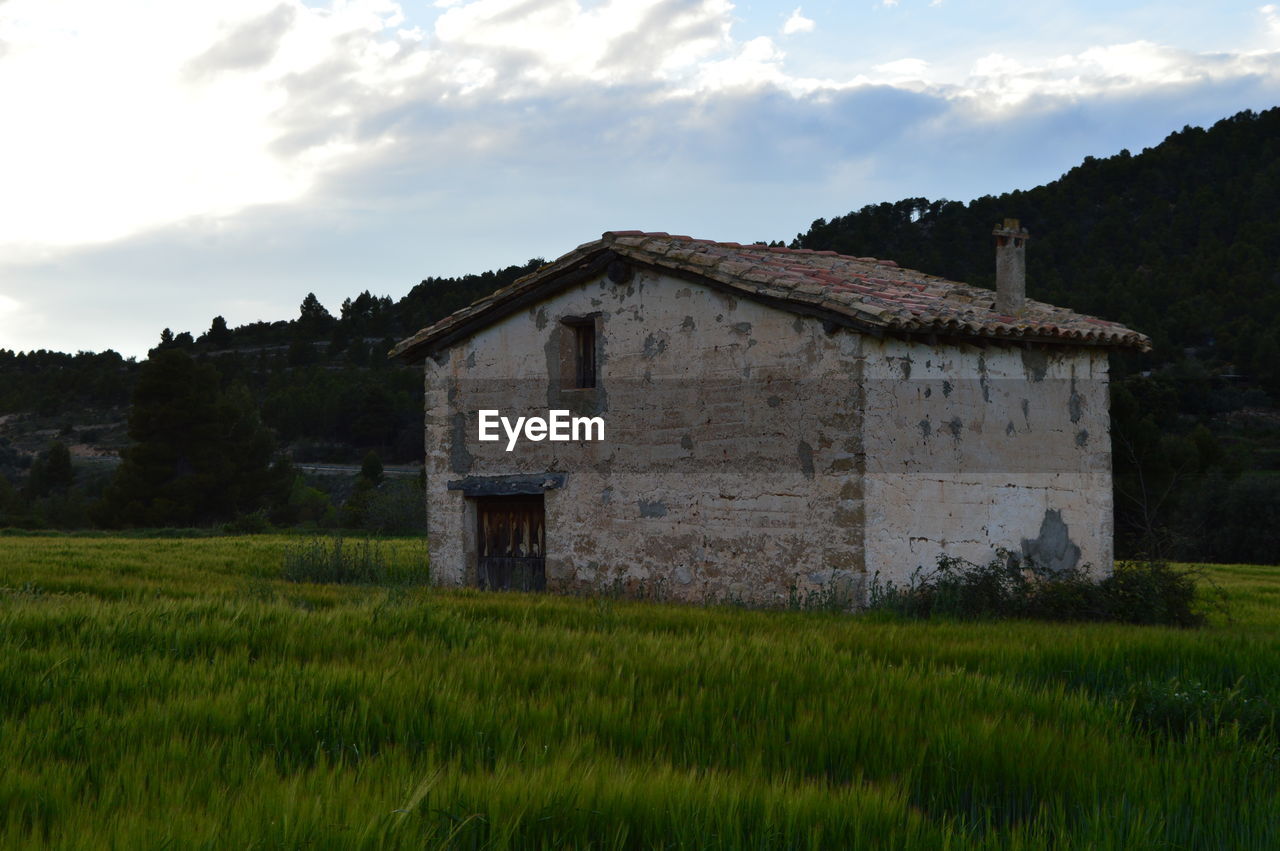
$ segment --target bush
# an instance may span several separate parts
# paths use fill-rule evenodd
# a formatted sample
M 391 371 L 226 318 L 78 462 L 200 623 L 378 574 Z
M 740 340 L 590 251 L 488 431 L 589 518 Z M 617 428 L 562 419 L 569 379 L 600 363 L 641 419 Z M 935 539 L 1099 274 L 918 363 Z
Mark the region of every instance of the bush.
M 1130 720 L 1142 729 L 1174 738 L 1184 738 L 1198 729 L 1214 732 L 1234 728 L 1247 737 L 1266 736 L 1273 744 L 1280 740 L 1280 709 L 1264 695 L 1245 693 L 1242 679 L 1229 688 L 1211 688 L 1196 680 L 1184 681 L 1175 678 L 1167 682 L 1144 681 L 1130 685 L 1126 696 L 1130 704 Z
M 340 514 L 340 521 L 342 526 L 348 529 L 365 529 L 365 525 L 368 506 L 376 491 L 376 485 L 364 477 L 359 475 L 351 492 L 344 502 Z
M 378 534 L 400 534 L 425 533 L 427 528 L 424 490 L 417 480 L 400 479 L 386 482 L 380 487 L 368 494 L 364 506 L 363 521 L 365 529 Z
M 223 531 L 229 534 L 261 534 L 271 531 L 272 526 L 262 511 L 239 515 L 221 526 Z
M 1144 562 L 1117 565 L 1113 574 L 1100 584 L 1107 615 L 1106 619 L 1137 624 L 1160 624 L 1188 627 L 1203 625 L 1206 616 L 1197 606 L 1197 588 L 1198 572 L 1190 569 L 1176 569 L 1163 562 Z
M 408 563 L 399 563 L 387 555 L 379 541 L 367 538 L 351 543 L 339 535 L 330 538 L 316 537 L 287 547 L 283 559 L 281 578 L 288 581 L 345 584 L 396 585 L 428 584 L 429 580 L 429 568 L 426 559 L 415 559 Z
M 360 475 L 376 486 L 381 483 L 384 477 L 384 468 L 381 460 L 378 454 L 375 450 L 369 450 L 364 457 Z
M 293 526 L 302 525 L 308 528 L 330 528 L 337 525 L 337 513 L 331 502 L 329 495 L 318 489 L 307 485 L 303 476 L 299 475 L 294 478 L 286 499 L 272 508 L 270 519 L 273 524 L 280 526 Z
M 1158 624 L 1188 627 L 1201 625 L 1206 618 L 1197 605 L 1197 571 L 1179 570 L 1158 562 L 1117 565 L 1113 575 L 1096 582 L 1087 567 L 1050 571 L 1006 551 L 1001 551 L 987 564 L 976 564 L 959 558 L 940 556 L 935 569 L 925 574 L 918 568 L 905 588 L 874 578 L 869 589 L 868 610 L 892 612 L 907 618 L 951 617 L 961 619 L 1016 617 L 1055 621 L 1111 621 L 1138 624 Z

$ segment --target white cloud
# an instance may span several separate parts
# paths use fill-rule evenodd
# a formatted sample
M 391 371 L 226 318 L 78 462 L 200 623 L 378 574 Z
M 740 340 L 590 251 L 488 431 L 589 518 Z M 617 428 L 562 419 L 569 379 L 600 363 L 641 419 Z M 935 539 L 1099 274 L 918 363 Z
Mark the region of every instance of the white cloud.
M 671 77 L 730 47 L 731 3 L 726 0 L 612 0 L 584 8 L 577 0 L 475 0 L 450 8 L 436 20 L 435 31 L 439 49 L 449 56 L 468 55 L 497 67 L 504 86 L 516 86 L 515 91 L 527 93 L 535 89 L 568 82 L 623 83 Z
M 971 100 L 989 109 L 1016 108 L 1033 98 L 1057 97 L 1072 100 L 1102 95 L 1112 96 L 1137 90 L 1155 91 L 1163 88 L 1254 77 L 1275 82 L 1280 81 L 1280 53 L 1197 53 L 1141 41 L 1090 48 L 1077 54 L 1062 55 L 1037 64 L 1026 64 L 997 53 L 986 55 L 975 62 L 967 79 L 947 89 L 951 97 Z
M 1280 35 L 1280 8 L 1273 4 L 1260 6 L 1258 10 L 1262 16 L 1268 31 L 1272 36 Z
M 929 62 L 916 58 L 906 58 L 877 65 L 872 68 L 877 81 L 890 83 L 914 81 L 923 81 L 928 74 Z
M 192 216 L 230 216 L 252 205 L 297 202 L 325 175 L 397 142 L 400 116 L 453 103 L 462 112 L 481 103 L 509 103 L 591 85 L 659 87 L 699 77 L 706 62 L 728 61 L 709 75 L 729 86 L 772 80 L 786 82 L 780 55 L 761 44 L 735 45 L 730 36 L 733 5 L 727 0 L 611 0 L 586 6 L 574 0 L 443 0 L 432 32 L 405 26 L 401 6 L 391 0 L 335 0 L 321 8 L 290 0 L 266 7 L 258 0 L 156 4 L 142 0 L 7 0 L 0 8 L 0 102 L 5 105 L 5 132 L 0 135 L 0 182 L 6 201 L 0 208 L 0 246 L 7 255 L 38 256 L 43 247 L 107 241 Z
M 1017 61 L 994 52 L 971 60 L 968 72 L 946 77 L 941 66 L 908 56 L 839 80 L 795 75 L 783 50 L 772 38 L 734 39 L 734 4 L 724 0 L 437 0 L 435 25 L 411 26 L 394 0 L 334 0 L 320 8 L 297 0 L 157 4 L 143 0 L 5 0 L 0 5 L 0 88 L 6 131 L 0 134 L 0 260 L 44 256 L 56 247 L 113 240 L 188 219 L 213 222 L 255 206 L 296 204 L 349 171 L 383 163 L 391 174 L 428 156 L 444 162 L 496 163 L 546 153 L 540 167 L 561 167 L 564 147 L 596 132 L 592 117 L 609 114 L 608 145 L 631 133 L 663 138 L 654 115 L 673 103 L 675 125 L 720 98 L 783 97 L 796 104 L 796 122 L 834 97 L 875 85 L 927 96 L 937 103 L 1006 112 L 1049 97 L 1068 100 L 1244 78 L 1275 81 L 1280 73 L 1276 53 L 1201 54 L 1142 41 L 1097 47 L 1056 58 Z M 815 25 L 797 6 L 781 28 L 784 35 L 812 31 Z M 1259 8 L 1272 30 L 1280 33 L 1278 6 Z
M 788 75 L 783 67 L 784 54 L 769 37 L 761 36 L 746 42 L 736 54 L 727 58 L 704 63 L 699 69 L 690 89 L 685 89 L 684 94 L 693 91 L 705 92 L 748 89 L 756 89 L 767 86 L 777 87 L 795 94 L 803 94 L 817 87 L 814 81 L 799 80 Z
M 815 24 L 814 20 L 803 16 L 801 7 L 797 7 L 786 20 L 781 31 L 783 35 L 790 35 L 799 33 L 812 32 L 815 28 Z
M 0 293 L 0 348 L 34 349 L 41 346 L 21 344 L 27 340 L 39 340 L 42 334 L 47 334 L 49 323 L 46 316 L 32 309 L 29 305 Z M 63 346 L 64 350 L 75 350 L 82 347 Z
M 339 133 L 325 135 L 287 159 L 271 151 L 282 130 L 276 119 L 290 103 L 292 79 L 326 63 L 343 62 L 352 76 L 368 70 L 381 88 L 395 81 L 385 61 L 370 52 L 371 42 L 396 21 L 398 6 L 379 0 L 351 0 L 323 13 L 290 0 L 264 16 L 257 0 L 230 0 L 217 4 L 150 4 L 130 11 L 127 3 L 103 4 L 90 0 L 10 0 L 0 8 L 0 39 L 8 46 L 0 61 L 0 99 L 5 105 L 7 131 L 0 135 L 0 185 L 5 186 L 6 203 L 0 207 L 0 242 L 40 246 L 107 240 L 195 214 L 227 215 L 252 204 L 288 201 L 300 197 L 319 173 L 341 161 L 348 149 Z

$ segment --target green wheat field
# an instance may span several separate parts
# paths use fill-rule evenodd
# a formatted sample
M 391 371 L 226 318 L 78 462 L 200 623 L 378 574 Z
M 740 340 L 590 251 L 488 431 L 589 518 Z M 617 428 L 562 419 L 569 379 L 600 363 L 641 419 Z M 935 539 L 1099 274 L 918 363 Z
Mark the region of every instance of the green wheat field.
M 1230 603 L 1204 630 L 997 622 L 906 622 L 825 612 L 769 612 L 551 596 L 301 584 L 274 579 L 291 538 L 271 536 L 188 539 L 0 535 L 0 846 L 19 848 L 995 848 L 1280 849 L 1280 568 L 1221 565 L 1208 570 Z M 405 563 L 426 559 L 421 542 L 400 539 L 383 545 Z

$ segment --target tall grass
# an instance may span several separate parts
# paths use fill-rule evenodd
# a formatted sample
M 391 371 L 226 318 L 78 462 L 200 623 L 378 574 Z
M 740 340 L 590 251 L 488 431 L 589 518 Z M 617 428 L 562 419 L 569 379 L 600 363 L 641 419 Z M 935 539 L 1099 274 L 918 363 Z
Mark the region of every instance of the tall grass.
M 1235 722 L 1220 706 L 1280 699 L 1279 576 L 1272 568 L 1214 568 L 1236 618 L 1195 631 L 1115 625 L 887 621 L 818 612 L 766 612 L 429 589 L 300 584 L 259 578 L 263 565 L 281 565 L 288 538 L 228 538 L 185 541 L 39 538 L 0 539 L 0 842 L 8 847 L 625 848 L 1280 848 L 1280 777 L 1274 725 L 1262 715 Z M 1192 682 L 1209 695 L 1176 726 L 1161 727 L 1160 692 Z M 383 544 L 408 555 L 415 541 Z
M 877 574 L 870 585 L 868 609 L 914 618 L 927 618 L 937 615 L 961 619 L 1019 617 L 1053 621 L 1110 621 L 1143 625 L 1200 626 L 1207 620 L 1207 594 L 1215 590 L 1211 582 L 1207 588 L 1197 588 L 1204 571 L 1155 562 L 1120 564 L 1099 582 L 1087 568 L 1049 569 L 1001 549 L 988 563 L 980 564 L 953 557 L 940 556 L 933 571 L 917 569 L 906 586 L 880 582 Z
M 285 550 L 279 578 L 295 582 L 382 585 L 426 584 L 430 581 L 429 566 L 424 549 L 419 557 L 406 560 L 389 553 L 380 541 L 368 536 L 352 541 L 339 534 L 327 537 L 319 536 L 292 542 Z

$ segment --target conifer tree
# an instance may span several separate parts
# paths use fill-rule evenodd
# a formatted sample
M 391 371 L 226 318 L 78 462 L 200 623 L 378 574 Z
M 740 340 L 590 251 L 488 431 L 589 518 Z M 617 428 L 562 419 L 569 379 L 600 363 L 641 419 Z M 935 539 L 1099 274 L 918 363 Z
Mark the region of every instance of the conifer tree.
M 165 526 L 201 524 L 226 519 L 259 509 L 281 483 L 270 464 L 274 450 L 273 434 L 263 426 L 247 389 L 238 385 L 223 391 L 214 367 L 198 363 L 182 350 L 172 349 L 157 353 L 141 369 L 129 419 L 129 434 L 135 444 L 124 453 L 123 461 L 95 513 L 100 523 L 113 526 Z
M 210 345 L 216 348 L 222 348 L 229 345 L 232 338 L 232 334 L 224 317 L 220 315 L 213 318 L 210 329 L 204 336 L 204 340 Z

